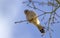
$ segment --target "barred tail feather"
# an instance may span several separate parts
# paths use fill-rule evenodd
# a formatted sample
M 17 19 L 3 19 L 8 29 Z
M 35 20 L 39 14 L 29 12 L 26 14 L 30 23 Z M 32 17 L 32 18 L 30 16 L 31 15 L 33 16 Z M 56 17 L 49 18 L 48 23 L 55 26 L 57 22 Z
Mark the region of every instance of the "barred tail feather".
M 45 33 L 45 32 L 44 28 L 40 25 L 37 25 L 37 27 L 41 33 Z

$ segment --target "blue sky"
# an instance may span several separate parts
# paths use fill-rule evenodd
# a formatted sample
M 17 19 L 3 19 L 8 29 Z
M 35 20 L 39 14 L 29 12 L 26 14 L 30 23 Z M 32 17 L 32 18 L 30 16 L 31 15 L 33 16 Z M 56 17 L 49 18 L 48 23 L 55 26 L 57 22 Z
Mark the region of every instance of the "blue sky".
M 41 34 L 37 28 L 37 27 L 32 24 L 29 23 L 28 25 L 27 22 L 22 23 L 18 24 L 14 24 L 15 21 L 25 20 L 26 18 L 24 12 L 25 9 L 29 9 L 32 10 L 34 9 L 28 8 L 30 7 L 24 6 L 26 5 L 21 3 L 26 0 L 1 0 L 0 1 L 0 38 L 42 38 L 41 35 Z M 60 32 L 59 27 L 60 29 L 60 24 L 53 24 L 55 25 L 51 27 L 54 29 L 54 32 L 52 32 L 52 37 L 55 38 L 60 38 Z M 42 10 L 48 11 L 51 10 L 50 8 L 46 9 L 48 7 L 46 6 L 45 5 L 43 9 L 42 9 L 42 5 L 41 8 Z M 49 36 L 48 31 L 44 36 L 43 38 L 49 38 Z M 36 10 L 35 10 L 33 10 L 37 13 L 38 16 L 40 13 L 40 12 Z M 59 13 L 59 9 L 60 10 L 59 8 L 57 12 Z M 39 17 L 39 21 L 41 18 L 42 17 Z M 42 21 L 41 23 L 43 25 L 44 25 Z M 58 20 L 60 19 L 59 17 Z M 47 0 L 43 0 L 45 1 Z M 39 6 L 38 5 L 38 7 L 39 7 Z M 49 9 L 50 10 L 48 10 L 48 9 Z

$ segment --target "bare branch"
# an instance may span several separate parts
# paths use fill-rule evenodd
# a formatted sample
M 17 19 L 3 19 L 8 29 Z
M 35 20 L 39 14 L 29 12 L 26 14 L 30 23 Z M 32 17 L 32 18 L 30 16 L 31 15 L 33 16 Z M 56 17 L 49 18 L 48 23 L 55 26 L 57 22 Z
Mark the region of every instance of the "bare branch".
M 25 22 L 27 22 L 27 20 L 21 20 L 23 21 L 19 21 L 15 22 L 15 24 Z

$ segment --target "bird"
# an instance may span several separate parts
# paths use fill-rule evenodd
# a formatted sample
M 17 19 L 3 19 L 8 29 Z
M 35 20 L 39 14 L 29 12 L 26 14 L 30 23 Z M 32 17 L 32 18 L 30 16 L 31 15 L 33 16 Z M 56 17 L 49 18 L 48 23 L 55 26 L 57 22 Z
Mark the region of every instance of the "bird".
M 44 27 L 41 25 L 36 13 L 34 11 L 26 9 L 25 11 L 24 9 L 24 13 L 28 22 L 35 25 L 41 33 L 45 33 Z

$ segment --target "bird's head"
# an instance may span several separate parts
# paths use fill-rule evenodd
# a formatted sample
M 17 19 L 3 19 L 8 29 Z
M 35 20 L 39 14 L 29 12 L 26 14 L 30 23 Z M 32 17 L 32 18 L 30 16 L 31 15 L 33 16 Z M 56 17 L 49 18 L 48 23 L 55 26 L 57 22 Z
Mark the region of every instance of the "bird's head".
M 29 13 L 29 10 L 24 10 L 24 13 L 27 14 Z

